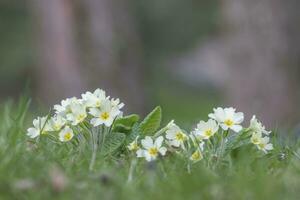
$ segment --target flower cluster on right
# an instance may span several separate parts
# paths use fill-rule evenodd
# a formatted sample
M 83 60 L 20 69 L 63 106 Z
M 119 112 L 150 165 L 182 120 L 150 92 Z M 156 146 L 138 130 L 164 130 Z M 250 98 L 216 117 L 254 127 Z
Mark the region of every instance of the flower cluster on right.
M 172 121 L 168 123 L 168 125 L 158 131 L 152 136 L 146 136 L 143 138 L 138 137 L 127 146 L 128 150 L 134 152 L 138 158 L 145 158 L 146 161 L 152 161 L 169 153 L 177 153 L 186 157 L 193 163 L 201 160 L 207 157 L 218 159 L 225 156 L 228 149 L 233 149 L 245 145 L 253 144 L 261 151 L 266 154 L 273 149 L 273 145 L 270 142 L 270 137 L 271 131 L 267 131 L 262 123 L 253 115 L 248 128 L 243 128 L 242 124 L 244 120 L 244 114 L 241 112 L 236 112 L 236 109 L 231 107 L 227 108 L 218 107 L 212 110 L 214 111 L 208 115 L 208 121 L 200 121 L 194 130 L 189 133 L 182 129 Z

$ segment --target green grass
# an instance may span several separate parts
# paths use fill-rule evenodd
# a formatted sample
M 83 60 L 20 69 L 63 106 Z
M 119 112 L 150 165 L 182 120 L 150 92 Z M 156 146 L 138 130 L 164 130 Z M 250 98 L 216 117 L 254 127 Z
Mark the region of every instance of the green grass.
M 159 160 L 155 163 L 139 162 L 131 182 L 127 182 L 130 163 L 123 157 L 108 157 L 97 161 L 93 172 L 89 172 L 88 168 L 91 155 L 91 151 L 88 145 L 84 146 L 80 149 L 75 149 L 70 145 L 50 143 L 41 138 L 38 143 L 31 143 L 25 135 L 26 129 L 31 123 L 31 117 L 26 115 L 29 105 L 26 100 L 21 100 L 18 104 L 11 102 L 1 106 L 0 117 L 0 199 L 124 199 L 248 199 L 299 199 L 300 193 L 300 161 L 295 154 L 298 144 L 292 144 L 286 147 L 287 142 L 278 138 L 274 139 L 275 149 L 272 154 L 259 158 L 255 156 L 254 149 L 247 146 L 236 150 L 232 153 L 232 161 L 230 165 L 213 170 L 208 168 L 201 162 L 194 165 L 190 174 L 187 173 L 185 162 L 175 155 L 171 156 L 167 159 Z

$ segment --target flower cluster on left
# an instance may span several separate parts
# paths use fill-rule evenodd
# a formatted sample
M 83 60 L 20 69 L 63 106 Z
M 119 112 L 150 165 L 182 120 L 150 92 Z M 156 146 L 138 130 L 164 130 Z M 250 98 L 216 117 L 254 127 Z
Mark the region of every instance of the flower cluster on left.
M 89 128 L 90 126 L 97 127 L 103 125 L 106 127 L 111 127 L 115 119 L 123 115 L 121 110 L 124 105 L 119 99 L 113 99 L 106 95 L 105 91 L 100 89 L 96 89 L 93 93 L 89 92 L 82 94 L 80 99 L 75 97 L 65 99 L 61 101 L 61 104 L 54 105 L 54 114 L 52 115 L 50 114 L 46 116 L 42 117 L 38 117 L 33 120 L 33 126 L 27 130 L 27 135 L 31 138 L 35 138 L 45 134 L 50 135 L 55 139 L 57 139 L 62 142 L 67 142 L 69 141 L 84 128 Z

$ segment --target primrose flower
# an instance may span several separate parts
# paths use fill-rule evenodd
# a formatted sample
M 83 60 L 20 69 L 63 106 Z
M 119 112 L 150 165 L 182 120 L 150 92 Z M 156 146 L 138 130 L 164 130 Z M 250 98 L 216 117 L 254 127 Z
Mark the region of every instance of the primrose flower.
M 160 136 L 153 142 L 152 138 L 148 136 L 146 136 L 145 139 L 141 140 L 141 143 L 144 149 L 140 149 L 135 153 L 137 153 L 137 157 L 145 157 L 145 159 L 149 162 L 155 160 L 158 156 L 159 154 L 163 156 L 166 154 L 167 149 L 164 147 L 162 147 L 162 145 L 164 138 L 161 136 Z
M 261 122 L 257 120 L 256 116 L 254 115 L 251 120 L 250 123 L 249 129 L 254 132 L 256 133 L 260 133 L 259 132 L 264 134 L 266 135 L 268 135 L 272 132 L 270 131 L 265 130 L 265 126 L 263 126 Z
M 226 108 L 224 109 L 220 107 L 214 109 L 214 113 L 209 114 L 209 117 L 215 120 L 219 123 L 223 130 L 226 130 L 230 129 L 234 131 L 234 132 L 238 132 L 242 130 L 242 126 L 240 124 L 243 122 L 244 118 L 244 114 L 241 112 L 236 112 L 235 113 L 236 109 L 231 107 L 230 108 Z
M 201 140 L 204 139 L 209 139 L 211 137 L 218 131 L 219 127 L 215 120 L 211 119 L 210 118 L 207 122 L 203 121 L 200 121 L 197 125 L 197 127 L 193 133 L 197 138 Z
M 269 143 L 270 139 L 269 137 L 264 137 L 260 140 L 259 144 L 256 145 L 258 149 L 262 150 L 263 152 L 268 153 L 268 151 L 273 150 L 273 144 Z
M 51 131 L 57 131 L 61 130 L 61 128 L 65 125 L 66 121 L 67 120 L 60 115 L 55 115 L 55 116 L 49 119 L 48 123 L 50 127 Z
M 116 99 L 112 98 L 111 101 L 111 103 L 113 107 L 117 107 L 118 109 L 122 109 L 125 105 L 125 104 L 120 102 L 119 98 Z
M 252 135 L 252 136 L 250 140 L 252 143 L 256 145 L 259 150 L 261 150 L 266 153 L 271 150 L 273 149 L 273 144 L 269 143 L 270 140 L 269 137 L 265 136 L 266 137 L 262 137 L 262 133 L 260 132 L 254 132 Z
M 170 126 L 166 132 L 166 138 L 169 140 L 169 144 L 172 146 L 176 147 L 180 147 L 184 149 L 184 143 L 187 139 L 188 138 L 186 134 L 175 124 L 174 124 Z
M 135 140 L 128 145 L 127 148 L 131 151 L 138 151 L 140 148 L 138 144 L 138 140 L 137 142 L 138 138 L 138 135 Z
M 89 92 L 89 91 L 83 94 L 82 93 L 82 98 L 84 102 L 87 107 L 99 107 L 101 106 L 103 101 L 107 98 L 106 95 L 105 91 L 100 89 L 96 89 L 93 93 Z
M 46 123 L 47 121 L 47 117 L 38 117 L 38 118 L 33 120 L 33 126 L 35 127 L 28 128 L 27 131 L 27 136 L 29 136 L 31 138 L 35 138 L 39 136 L 40 134 L 44 134 L 48 131 L 50 130 L 48 124 Z
M 59 135 L 59 139 L 61 142 L 65 142 L 69 141 L 73 138 L 74 134 L 72 129 L 68 126 L 66 126 L 60 131 Z
M 71 112 L 68 114 L 67 115 L 67 120 L 71 122 L 73 124 L 71 125 L 76 125 L 82 122 L 87 116 L 86 108 L 85 105 L 84 105 L 80 103 L 73 103 L 75 104 L 71 104 L 70 107 Z
M 61 104 L 58 104 L 54 105 L 54 107 L 55 113 L 64 117 L 68 114 L 72 112 L 71 107 L 72 104 L 76 104 L 80 103 L 80 100 L 75 97 L 71 97 L 73 98 L 68 98 L 64 100 L 61 101 Z
M 251 137 L 250 139 L 252 143 L 256 145 L 260 144 L 261 140 L 262 140 L 262 136 L 261 132 L 254 132 Z
M 90 123 L 95 126 L 95 127 L 100 125 L 103 124 L 108 127 L 110 127 L 112 124 L 114 120 L 121 112 L 118 107 L 112 105 L 110 100 L 106 99 L 103 103 L 100 109 L 96 108 L 91 108 L 89 113 L 95 118 L 92 118 L 90 122 Z
M 200 150 L 198 149 L 191 155 L 190 160 L 194 162 L 195 162 L 199 161 L 203 159 L 203 156 Z

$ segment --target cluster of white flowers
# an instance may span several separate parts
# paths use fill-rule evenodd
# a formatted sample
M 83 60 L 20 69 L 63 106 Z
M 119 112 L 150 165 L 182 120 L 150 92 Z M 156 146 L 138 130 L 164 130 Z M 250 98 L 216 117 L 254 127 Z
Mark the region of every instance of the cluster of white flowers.
M 257 148 L 265 152 L 266 153 L 271 150 L 273 149 L 273 145 L 270 143 L 270 139 L 269 136 L 271 132 L 272 131 L 268 131 L 264 129 L 266 128 L 262 125 L 262 123 L 257 120 L 256 117 L 257 116 L 253 116 L 250 122 L 250 126 L 249 128 L 252 133 L 251 142 L 257 146 Z
M 127 147 L 129 151 L 134 152 L 138 158 L 144 158 L 149 162 L 173 152 L 183 155 L 192 162 L 196 162 L 207 156 L 207 152 L 211 151 L 218 154 L 217 156 L 222 156 L 228 145 L 229 135 L 235 134 L 236 137 L 230 137 L 237 140 L 233 142 L 240 142 L 240 139 L 246 139 L 248 143 L 252 143 L 260 150 L 266 153 L 273 149 L 269 136 L 271 132 L 266 130 L 254 115 L 251 120 L 249 128 L 243 128 L 244 114 L 231 107 L 227 108 L 218 107 L 212 110 L 214 111 L 208 115 L 209 119 L 206 121 L 200 121 L 193 130 L 189 133 L 182 129 L 174 123 L 174 120 L 170 121 L 166 126 L 155 133 L 151 136 L 146 136 L 142 139 L 142 135 L 138 135 Z M 50 135 L 55 137 L 58 141 L 65 142 L 72 140 L 73 137 L 85 130 L 92 132 L 92 127 L 112 127 L 115 120 L 123 115 L 121 110 L 124 105 L 120 100 L 111 98 L 101 89 L 97 89 L 93 92 L 87 92 L 81 95 L 81 99 L 74 97 L 62 100 L 60 104 L 54 105 L 53 113 L 33 120 L 33 126 L 27 130 L 27 135 L 31 138 L 35 138 L 41 135 Z M 92 133 L 91 138 L 95 138 Z M 94 141 L 95 144 L 100 141 Z M 111 130 L 110 128 L 105 130 Z
M 187 156 L 193 162 L 200 161 L 203 157 L 203 153 L 208 142 L 217 134 L 219 134 L 227 140 L 227 136 L 229 133 L 234 134 L 250 134 L 248 139 L 261 150 L 266 153 L 273 149 L 273 145 L 269 142 L 269 137 L 266 137 L 272 132 L 266 131 L 262 123 L 257 120 L 255 116 L 251 119 L 249 128 L 243 128 L 242 124 L 244 120 L 244 114 L 231 107 L 225 108 L 218 107 L 218 108 L 213 109 L 214 112 L 208 115 L 209 117 L 208 121 L 200 121 L 197 125 L 195 129 L 188 134 L 172 121 L 163 129 L 164 133 L 154 134 L 154 137 L 147 136 L 143 139 L 139 140 L 139 136 L 131 143 L 126 147 L 131 151 L 135 152 L 138 158 L 143 157 L 148 161 L 152 161 L 161 156 L 165 156 L 167 152 L 176 152 L 180 151 Z M 165 133 L 164 136 L 161 134 Z
M 53 133 L 61 142 L 66 142 L 71 140 L 76 133 L 77 129 L 76 126 L 80 126 L 86 123 L 95 127 L 102 125 L 109 127 L 111 126 L 113 122 L 117 117 L 122 116 L 121 108 L 125 105 L 118 99 L 113 99 L 106 95 L 105 90 L 97 89 L 93 92 L 87 92 L 81 95 L 81 99 L 74 97 L 65 99 L 60 102 L 62 103 L 54 106 L 54 115 L 50 115 L 43 117 L 39 117 L 33 121 L 33 127 L 27 130 L 27 135 L 31 138 L 35 138 L 43 134 Z

